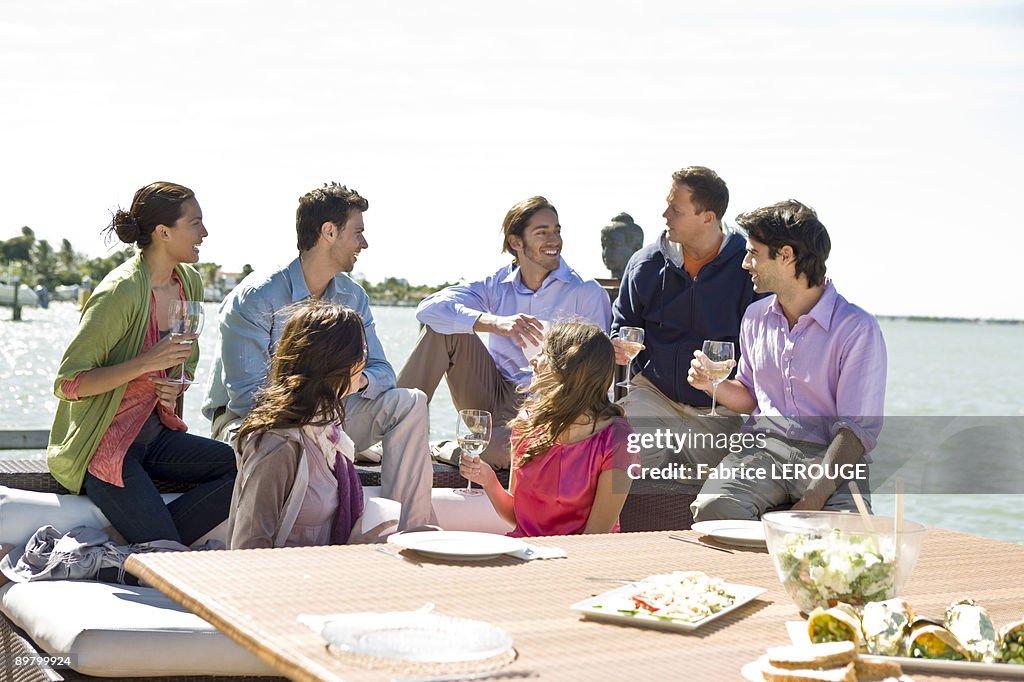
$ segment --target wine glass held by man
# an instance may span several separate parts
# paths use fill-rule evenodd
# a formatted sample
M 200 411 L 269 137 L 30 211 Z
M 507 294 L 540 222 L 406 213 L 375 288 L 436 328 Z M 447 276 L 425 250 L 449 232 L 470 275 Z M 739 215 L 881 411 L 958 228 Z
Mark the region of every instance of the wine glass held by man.
M 703 372 L 712 384 L 712 403 L 710 411 L 705 416 L 715 417 L 719 415 L 716 409 L 717 405 L 717 393 L 719 385 L 731 374 L 736 365 L 734 344 L 728 341 L 710 340 L 705 340 L 698 357 Z
M 626 444 L 633 431 L 622 415 L 622 407 L 610 402 L 608 394 L 615 371 L 615 351 L 609 337 L 593 323 L 569 321 L 554 324 L 544 340 L 542 351 L 532 361 L 535 370 L 529 394 L 516 418 L 511 423 L 513 452 L 509 491 L 504 490 L 490 466 L 478 459 L 462 459 L 459 472 L 469 480 L 481 485 L 498 514 L 515 526 L 512 536 L 528 536 L 618 532 L 618 517 L 630 487 L 629 468 L 639 465 L 639 454 L 631 454 Z
M 632 382 L 632 362 L 644 348 L 643 342 L 645 337 L 644 329 L 637 327 L 624 326 L 619 328 L 618 334 L 612 341 L 615 349 L 617 363 L 621 356 L 627 358 L 625 362 L 627 378 L 625 382 L 619 382 L 615 385 L 630 390 L 635 386 Z
M 747 407 L 748 396 L 746 392 L 737 389 L 734 382 L 726 380 L 737 365 L 733 357 L 733 344 L 729 343 L 728 356 L 715 354 L 714 358 L 706 353 L 707 346 L 701 350 L 695 350 L 687 375 L 687 380 L 690 385 L 712 396 L 712 409 L 705 416 L 720 416 L 716 409 L 719 404 L 731 409 L 739 405 Z
M 136 248 L 136 253 L 104 278 L 86 303 L 78 329 L 62 359 L 54 387 L 59 401 L 50 435 L 47 462 L 52 475 L 68 490 L 87 493 L 125 540 L 134 543 L 162 539 L 190 544 L 227 518 L 235 470 L 232 448 L 207 438 L 191 435 L 175 409 L 184 386 L 167 383 L 167 370 L 182 364 L 191 377 L 198 361 L 199 343 L 182 344 L 196 339 L 195 335 L 171 336 L 168 315 L 171 300 L 202 300 L 202 278 L 192 264 L 199 260 L 199 248 L 207 235 L 200 206 L 191 190 L 175 183 L 154 182 L 136 191 L 129 210 L 118 209 L 106 231 Z M 166 506 L 153 484 L 152 477 L 196 485 Z

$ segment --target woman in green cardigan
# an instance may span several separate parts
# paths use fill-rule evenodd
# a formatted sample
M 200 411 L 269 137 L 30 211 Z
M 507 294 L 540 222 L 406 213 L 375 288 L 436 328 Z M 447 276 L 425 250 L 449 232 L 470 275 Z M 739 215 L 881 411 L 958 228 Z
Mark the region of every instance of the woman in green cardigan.
M 186 433 L 187 427 L 175 411 L 183 386 L 167 380 L 168 372 L 184 363 L 186 376 L 192 378 L 200 351 L 194 336 L 169 335 L 168 311 L 172 300 L 202 301 L 203 288 L 200 274 L 189 264 L 199 260 L 199 247 L 207 235 L 199 205 L 190 189 L 173 183 L 156 182 L 137 190 L 129 211 L 117 210 L 108 229 L 123 242 L 136 245 L 138 254 L 108 274 L 96 288 L 83 309 L 79 330 L 64 354 L 55 384 L 55 395 L 60 399 L 50 436 L 47 459 L 52 476 L 74 493 L 85 492 L 126 540 L 133 543 L 164 539 L 190 544 L 227 518 L 236 468 L 232 448 L 224 443 Z M 165 507 L 152 478 L 197 484 Z

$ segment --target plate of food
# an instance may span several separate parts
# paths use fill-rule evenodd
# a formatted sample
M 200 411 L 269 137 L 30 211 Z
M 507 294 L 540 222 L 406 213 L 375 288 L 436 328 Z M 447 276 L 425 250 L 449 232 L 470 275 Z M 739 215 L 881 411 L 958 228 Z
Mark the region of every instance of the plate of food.
M 714 520 L 693 523 L 691 529 L 724 544 L 746 547 L 766 547 L 766 537 L 762 521 L 738 520 Z
M 497 534 L 465 531 L 426 531 L 390 535 L 387 540 L 388 544 L 415 551 L 425 556 L 434 558 L 479 561 L 490 559 L 506 554 L 526 549 L 526 543 L 519 539 Z
M 678 571 L 672 573 L 652 576 L 573 604 L 570 608 L 589 619 L 634 626 L 681 632 L 689 632 L 705 625 L 751 601 L 766 591 L 765 588 L 724 582 L 721 578 L 711 577 L 699 571 Z
M 995 675 L 1002 679 L 1024 678 L 1024 619 L 997 627 L 983 608 L 970 599 L 961 599 L 949 605 L 940 619 L 916 614 L 910 604 L 900 598 L 866 603 L 861 609 L 841 603 L 829 609 L 814 609 L 806 620 L 786 623 L 790 638 L 795 644 L 846 641 L 853 643 L 863 660 L 896 663 L 906 670 L 947 674 L 980 675 Z

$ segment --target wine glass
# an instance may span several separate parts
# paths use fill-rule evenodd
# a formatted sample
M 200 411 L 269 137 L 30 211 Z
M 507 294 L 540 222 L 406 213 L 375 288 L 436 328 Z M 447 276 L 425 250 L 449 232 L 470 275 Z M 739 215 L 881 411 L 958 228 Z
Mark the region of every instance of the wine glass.
M 459 411 L 457 430 L 456 434 L 458 443 L 462 451 L 461 457 L 478 458 L 488 445 L 491 437 L 492 422 L 490 413 L 483 410 L 465 409 Z M 481 490 L 472 488 L 472 482 L 468 480 L 466 488 L 454 490 L 456 493 L 466 496 L 477 496 L 482 494 Z
M 204 310 L 203 303 L 198 301 L 190 301 L 172 300 L 169 305 L 168 311 L 169 333 L 176 335 L 197 335 L 202 331 L 204 320 Z M 171 383 L 182 385 L 190 385 L 196 382 L 186 379 L 185 372 L 185 362 L 181 366 L 180 376 L 167 379 Z M 193 339 L 178 341 L 182 344 L 193 344 Z
M 631 390 L 634 385 L 631 380 L 631 376 L 632 362 L 642 349 L 645 336 L 643 328 L 625 326 L 618 329 L 618 337 L 620 341 L 620 346 L 626 353 L 629 358 L 629 362 L 626 373 L 627 377 L 626 381 L 617 383 L 616 385 Z
M 716 403 L 717 389 L 720 383 L 728 377 L 736 363 L 734 359 L 734 346 L 733 342 L 706 340 L 703 342 L 701 362 L 705 373 L 710 379 L 713 386 L 711 411 L 705 416 L 719 416 L 716 410 Z

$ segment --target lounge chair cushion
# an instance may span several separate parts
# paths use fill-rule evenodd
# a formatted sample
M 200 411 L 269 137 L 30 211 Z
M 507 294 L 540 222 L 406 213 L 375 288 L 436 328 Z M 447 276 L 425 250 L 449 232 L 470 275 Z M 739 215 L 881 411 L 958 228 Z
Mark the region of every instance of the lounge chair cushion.
M 466 496 L 458 494 L 451 488 L 432 488 L 432 503 L 439 526 L 446 530 L 460 530 L 504 534 L 512 530 L 514 526 L 503 520 L 496 512 L 486 496 Z M 364 491 L 365 499 L 380 496 L 381 488 L 374 486 L 365 486 Z
M 232 641 L 211 625 L 151 588 L 117 585 L 88 581 L 44 581 L 32 583 L 10 583 L 0 589 L 0 610 L 16 625 L 26 632 L 39 648 L 50 654 L 72 654 L 74 667 L 79 673 L 104 677 L 160 676 L 169 675 L 274 675 L 273 671 L 261 660 Z
M 58 531 L 66 532 L 77 526 L 85 526 L 102 529 L 110 525 L 104 514 L 85 496 L 35 492 L 0 486 L 0 544 L 22 545 L 42 526 L 48 524 L 54 526 Z
M 22 545 L 43 525 L 53 525 L 58 531 L 66 532 L 77 526 L 87 526 L 103 530 L 110 525 L 103 513 L 85 496 L 34 492 L 0 486 L 0 544 Z M 468 530 L 504 534 L 513 527 L 499 517 L 485 496 L 467 497 L 455 494 L 451 488 L 435 488 L 432 492 L 432 499 L 439 525 L 447 530 Z M 200 540 L 213 538 L 226 542 L 226 525 L 222 525 Z M 381 487 L 366 487 L 363 492 L 366 499 L 380 495 Z M 165 494 L 163 498 L 167 501 L 175 498 L 178 494 Z

